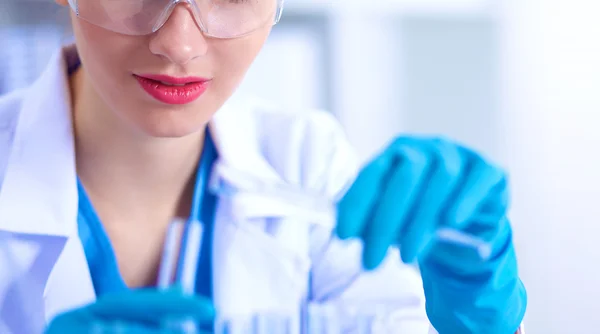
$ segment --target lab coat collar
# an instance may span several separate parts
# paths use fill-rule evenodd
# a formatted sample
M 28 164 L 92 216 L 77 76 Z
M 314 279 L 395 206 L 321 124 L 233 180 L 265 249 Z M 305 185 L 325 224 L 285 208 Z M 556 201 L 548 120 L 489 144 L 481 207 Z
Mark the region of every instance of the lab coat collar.
M 23 101 L 20 110 L 0 194 L 0 230 L 23 234 L 57 236 L 66 236 L 76 231 L 77 200 L 70 200 L 77 198 L 74 144 L 70 107 L 70 94 L 68 82 L 66 59 L 73 59 L 74 48 L 66 48 L 55 54 L 50 61 L 50 65 L 36 82 L 28 89 L 20 93 Z
M 258 133 L 263 129 L 255 124 L 260 121 L 260 116 L 255 109 L 257 104 L 255 100 L 243 94 L 236 93 L 218 110 L 209 123 L 209 128 L 219 155 L 218 163 L 234 167 L 240 171 L 270 182 L 283 182 L 281 176 L 269 163 L 265 157 L 262 142 L 263 133 Z
M 236 92 L 214 116 L 208 125 L 220 158 L 215 162 L 212 172 L 212 178 L 231 180 L 223 171 L 232 169 L 244 176 L 249 176 L 254 181 L 260 182 L 267 186 L 278 185 L 272 188 L 281 188 L 300 189 L 301 185 L 291 183 L 282 172 L 273 166 L 269 161 L 265 141 L 274 140 L 266 137 L 273 134 L 283 141 L 286 137 L 277 132 L 286 131 L 275 126 L 268 126 L 265 117 L 282 111 L 262 100 Z M 254 218 L 279 218 L 310 214 L 309 219 L 314 223 L 330 227 L 333 223 L 333 213 L 328 210 L 317 212 L 309 212 L 288 199 L 275 194 L 258 193 L 253 189 L 246 189 L 242 183 L 232 182 L 240 191 L 231 198 L 231 210 L 230 214 L 236 222 Z M 284 147 L 289 146 L 284 142 L 279 142 Z

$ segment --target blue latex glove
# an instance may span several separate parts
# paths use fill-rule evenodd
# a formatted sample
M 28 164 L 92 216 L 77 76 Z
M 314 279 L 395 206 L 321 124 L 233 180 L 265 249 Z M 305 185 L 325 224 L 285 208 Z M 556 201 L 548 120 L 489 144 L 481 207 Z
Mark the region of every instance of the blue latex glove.
M 475 152 L 446 140 L 400 137 L 361 171 L 354 183 L 339 204 L 337 234 L 342 239 L 357 237 L 364 242 L 363 264 L 366 269 L 374 269 L 382 262 L 390 246 L 398 246 L 403 262 L 411 263 L 418 259 L 424 284 L 428 317 L 440 334 L 484 333 L 489 334 L 515 334 L 524 316 L 527 299 L 525 290 L 518 276 L 516 256 L 513 248 L 511 228 L 506 215 L 509 194 L 505 172 L 487 162 Z M 450 227 L 476 236 L 488 242 L 492 247 L 491 258 L 484 260 L 472 249 L 436 241 L 436 230 L 441 227 Z
M 47 334 L 104 333 L 151 334 L 191 333 L 181 328 L 175 328 L 172 323 L 181 323 L 212 324 L 215 314 L 212 304 L 209 300 L 195 296 L 185 295 L 176 290 L 161 291 L 147 289 L 149 290 L 133 290 L 112 295 L 106 295 L 93 304 L 59 315 L 51 322 L 45 333 Z M 194 330 L 192 333 L 201 333 Z

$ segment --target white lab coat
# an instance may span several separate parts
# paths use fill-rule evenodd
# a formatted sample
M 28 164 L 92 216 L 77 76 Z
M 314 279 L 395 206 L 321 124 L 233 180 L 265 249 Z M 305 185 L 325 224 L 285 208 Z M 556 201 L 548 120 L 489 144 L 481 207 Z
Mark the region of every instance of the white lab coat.
M 67 69 L 77 56 L 74 48 L 66 48 L 55 56 L 41 77 L 31 87 L 0 99 L 0 333 L 28 334 L 39 333 L 48 321 L 58 314 L 94 301 L 95 296 L 85 255 L 77 230 L 78 195 L 76 184 L 75 157 Z M 216 212 L 213 259 L 214 301 L 219 311 L 224 315 L 295 307 L 306 300 L 339 303 L 346 301 L 365 303 L 376 301 L 388 303 L 398 309 L 398 334 L 427 334 L 431 329 L 425 313 L 421 278 L 413 268 L 400 263 L 397 254 L 391 255 L 385 265 L 375 273 L 362 273 L 360 265 L 360 245 L 341 243 L 331 239 L 332 224 L 302 220 L 282 204 L 244 193 L 230 199 L 221 199 Z M 217 113 L 210 125 L 221 161 L 264 178 L 288 182 L 333 197 L 345 188 L 357 172 L 357 161 L 339 125 L 330 114 L 318 111 L 284 111 L 258 101 L 235 96 Z

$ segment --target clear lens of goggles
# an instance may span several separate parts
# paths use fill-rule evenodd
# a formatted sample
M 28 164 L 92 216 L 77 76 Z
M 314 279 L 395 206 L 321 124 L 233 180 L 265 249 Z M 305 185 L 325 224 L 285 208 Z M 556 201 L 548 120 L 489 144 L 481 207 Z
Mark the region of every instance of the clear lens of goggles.
M 70 6 L 78 17 L 90 23 L 115 32 L 128 35 L 146 35 L 157 31 L 162 27 L 178 4 L 189 5 L 197 24 L 206 35 L 218 38 L 231 38 L 243 36 L 267 24 L 276 24 L 280 19 L 284 0 L 69 0 Z

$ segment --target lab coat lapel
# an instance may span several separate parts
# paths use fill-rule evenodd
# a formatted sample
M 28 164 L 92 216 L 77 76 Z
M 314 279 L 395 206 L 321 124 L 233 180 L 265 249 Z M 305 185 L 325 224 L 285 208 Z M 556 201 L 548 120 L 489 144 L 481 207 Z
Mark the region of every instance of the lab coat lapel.
M 21 234 L 44 235 L 69 235 L 75 228 L 76 201 L 71 200 L 77 197 L 75 174 L 74 147 L 67 85 L 63 58 L 60 53 L 53 61 L 57 66 L 50 66 L 38 81 L 27 91 L 13 138 L 0 194 L 0 229 Z M 67 204 L 64 199 L 70 199 Z
M 293 214 L 290 210 L 267 199 L 243 193 L 229 198 L 220 198 L 215 223 L 213 261 L 214 298 L 216 306 L 221 315 L 244 314 L 260 311 L 269 311 L 296 310 L 307 293 L 307 286 L 310 263 L 307 252 L 288 247 L 283 239 L 275 237 L 267 231 L 270 221 L 280 221 Z M 262 136 L 260 124 L 261 118 L 252 108 L 252 101 L 236 95 L 218 112 L 209 126 L 219 154 L 218 164 L 230 165 L 237 170 L 249 173 L 266 182 L 284 182 L 279 174 L 265 158 L 261 145 Z
M 77 213 L 77 196 L 74 145 L 66 64 L 65 59 L 73 50 L 56 53 L 47 69 L 36 83 L 26 92 L 8 155 L 0 196 L 0 232 L 4 234 L 8 241 L 6 249 L 13 262 L 16 271 L 13 282 L 27 281 L 30 288 L 28 305 L 30 314 L 43 314 L 47 320 L 58 312 L 94 298 L 86 262 L 77 235 L 76 221 Z M 0 298 L 9 291 L 5 303 L 18 302 L 19 295 L 10 295 L 10 290 L 0 291 Z M 10 310 L 4 304 L 1 311 L 3 318 Z M 43 318 L 35 321 L 43 323 Z

